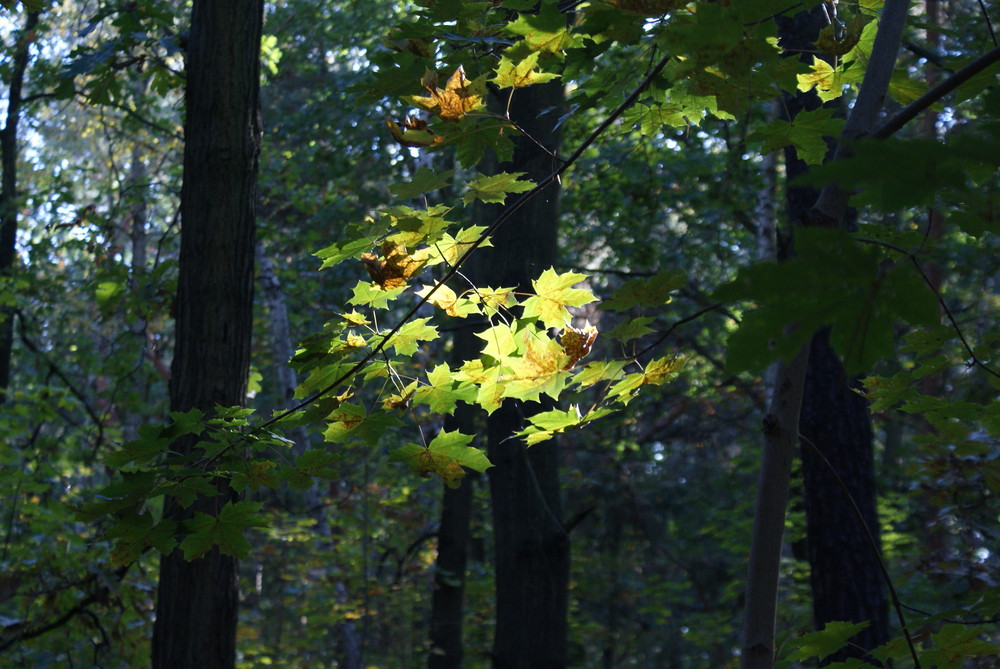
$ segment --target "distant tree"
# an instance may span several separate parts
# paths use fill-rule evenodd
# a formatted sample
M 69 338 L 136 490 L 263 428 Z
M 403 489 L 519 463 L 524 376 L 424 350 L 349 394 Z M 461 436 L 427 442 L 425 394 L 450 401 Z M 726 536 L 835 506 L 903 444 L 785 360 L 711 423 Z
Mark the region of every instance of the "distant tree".
M 0 167 L 2 174 L 0 185 L 0 282 L 12 281 L 16 258 L 16 240 L 18 220 L 18 128 L 21 115 L 24 79 L 30 57 L 30 47 L 39 18 L 39 12 L 29 12 L 22 31 L 18 35 L 6 84 L 8 90 L 5 122 L 0 134 Z M 11 379 L 11 365 L 14 325 L 14 315 L 11 309 L 4 307 L 0 312 L 0 404 L 5 402 Z M 9 286 L 0 286 L 5 291 L 10 290 Z
M 218 407 L 244 404 L 249 370 L 253 299 L 255 194 L 261 127 L 259 116 L 260 48 L 264 0 L 195 0 L 188 44 L 180 270 L 176 310 L 176 348 L 169 381 L 172 411 L 199 409 L 209 415 Z M 234 666 L 238 599 L 236 558 L 214 549 L 202 558 L 187 562 L 179 549 L 161 559 L 153 643 L 153 666 L 163 669 L 182 667 L 224 668 Z M 168 498 L 165 514 L 180 521 L 197 510 L 213 513 L 233 497 L 224 481 L 217 496 L 200 498 L 187 510 L 174 498 Z M 189 436 L 177 441 L 172 448 L 182 455 L 190 452 L 197 438 Z

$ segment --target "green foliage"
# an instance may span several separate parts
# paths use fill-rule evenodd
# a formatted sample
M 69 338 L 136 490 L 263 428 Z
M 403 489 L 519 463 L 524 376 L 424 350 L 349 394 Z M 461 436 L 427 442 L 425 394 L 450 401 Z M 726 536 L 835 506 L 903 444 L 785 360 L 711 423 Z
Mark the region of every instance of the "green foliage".
M 278 262 L 299 347 L 292 362 L 301 377 L 293 412 L 271 375 L 270 333 L 257 338 L 258 411 L 164 412 L 171 298 L 174 291 L 183 19 L 169 2 L 110 3 L 74 21 L 47 7 L 31 89 L 33 124 L 18 250 L 23 272 L 3 282 L 0 304 L 19 310 L 15 383 L 0 420 L 13 448 L 3 456 L 0 490 L 13 504 L 5 535 L 1 638 L 57 620 L 92 591 L 102 607 L 100 628 L 76 619 L 66 633 L 22 644 L 22 666 L 64 665 L 106 634 L 116 645 L 114 664 L 143 666 L 155 556 L 180 547 L 190 560 L 214 548 L 245 559 L 248 603 L 240 644 L 246 666 L 336 664 L 327 632 L 363 620 L 386 665 L 415 666 L 423 659 L 407 635 L 424 609 L 433 541 L 407 546 L 432 521 L 439 484 L 417 487 L 410 473 L 452 485 L 491 466 L 472 435 L 440 428 L 442 417 L 467 404 L 491 413 L 505 400 L 551 403 L 514 436 L 529 446 L 563 435 L 573 504 L 593 504 L 601 521 L 574 529 L 573 627 L 582 667 L 607 657 L 624 664 L 721 666 L 732 662 L 752 474 L 760 385 L 750 377 L 827 325 L 850 371 L 877 371 L 864 385 L 881 425 L 910 420 L 889 529 L 898 538 L 891 555 L 904 595 L 931 609 L 954 597 L 953 619 L 986 620 L 996 613 L 995 556 L 975 552 L 996 538 L 1000 420 L 996 396 L 994 312 L 997 142 L 995 77 L 987 71 L 946 100 L 954 124 L 945 141 L 907 138 L 855 143 L 851 159 L 813 169 L 803 184 L 838 183 L 857 192 L 861 231 L 796 230 L 794 260 L 750 266 L 763 154 L 791 146 L 808 164 L 819 165 L 843 124 L 825 107 L 773 122 L 762 105 L 784 91 L 815 90 L 824 101 L 853 94 L 864 73 L 877 27 L 875 2 L 820 35 L 816 51 L 839 55 L 834 61 L 782 58 L 773 17 L 789 8 L 776 0 L 733 3 L 593 2 L 563 13 L 558 2 L 421 2 L 385 32 L 393 7 L 293 1 L 274 3 L 264 44 L 266 140 L 261 160 L 261 240 Z M 668 52 L 671 59 L 563 174 L 563 258 L 525 287 L 471 285 L 459 262 L 490 240 L 469 212 L 534 188 L 520 173 L 480 174 L 484 156 L 508 161 L 522 132 L 510 119 L 527 87 L 559 80 L 570 95 L 559 121 L 568 149 L 551 160 L 555 172 Z M 926 665 L 952 666 L 997 652 L 989 629 L 929 618 L 920 657 Z M 486 649 L 492 621 L 489 565 L 478 561 L 469 573 L 470 648 Z M 857 626 L 836 624 L 788 642 L 788 661 L 821 659 L 846 642 Z M 800 563 L 789 561 L 782 614 L 794 627 L 808 619 Z M 959 15 L 944 64 L 954 70 L 973 55 L 978 27 Z M 903 61 L 889 91 L 903 105 L 924 91 L 917 63 Z M 456 328 L 475 328 L 480 350 L 444 361 Z M 946 285 L 936 295 L 915 265 L 929 259 L 946 268 Z M 926 532 L 940 532 L 947 556 L 915 555 Z M 330 510 L 331 542 L 297 505 Z M 947 225 L 940 238 L 924 233 L 926 208 L 939 209 Z M 875 655 L 902 664 L 909 651 L 898 637 Z M 181 523 L 162 517 L 167 497 L 194 513 Z M 148 241 L 137 233 L 138 205 L 149 206 Z M 324 437 L 311 446 L 292 432 L 306 425 Z M 940 326 L 940 304 L 957 305 L 955 322 Z M 726 313 L 707 312 L 707 294 L 728 304 Z M 940 375 L 952 392 L 932 392 L 928 383 Z
M 760 370 L 777 356 L 787 360 L 821 328 L 831 327 L 831 344 L 843 355 L 849 373 L 871 368 L 876 362 L 889 356 L 894 348 L 894 325 L 900 321 L 916 326 L 934 325 L 938 320 L 936 298 L 909 262 L 894 261 L 876 247 L 861 243 L 855 236 L 839 230 L 804 228 L 796 232 L 796 257 L 784 263 L 762 263 L 742 270 L 734 281 L 716 291 L 713 298 L 724 301 L 751 300 L 755 306 L 744 315 L 739 329 L 730 336 L 726 364 L 733 371 Z M 789 285 L 797 286 L 793 293 L 786 290 Z

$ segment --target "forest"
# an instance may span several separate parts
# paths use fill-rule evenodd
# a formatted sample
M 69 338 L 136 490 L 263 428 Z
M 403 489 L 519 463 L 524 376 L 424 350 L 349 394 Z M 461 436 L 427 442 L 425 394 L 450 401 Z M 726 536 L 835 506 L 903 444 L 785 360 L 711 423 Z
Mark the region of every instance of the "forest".
M 1000 8 L 996 0 L 187 0 L 0 0 L 0 667 L 456 669 L 987 668 L 1000 664 Z

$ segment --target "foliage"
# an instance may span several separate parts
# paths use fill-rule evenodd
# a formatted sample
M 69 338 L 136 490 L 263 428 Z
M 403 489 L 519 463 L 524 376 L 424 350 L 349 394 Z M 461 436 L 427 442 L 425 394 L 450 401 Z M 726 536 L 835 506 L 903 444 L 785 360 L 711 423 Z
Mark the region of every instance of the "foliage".
M 38 39 L 55 53 L 32 67 L 34 101 L 19 251 L 24 276 L 5 277 L 3 301 L 18 314 L 17 381 L 0 417 L 9 445 L 0 484 L 11 506 L 4 542 L 3 644 L 79 608 L 67 633 L 19 643 L 17 662 L 43 666 L 114 647 L 112 663 L 142 665 L 149 617 L 149 567 L 176 547 L 192 560 L 213 549 L 245 558 L 249 616 L 240 633 L 244 664 L 334 662 L 338 654 L 314 630 L 364 626 L 369 652 L 412 667 L 425 650 L 401 634 L 424 616 L 423 581 L 433 560 L 433 475 L 451 488 L 490 465 L 475 435 L 443 429 L 443 419 L 464 403 L 492 413 L 504 399 L 548 403 L 517 435 L 528 446 L 559 437 L 567 447 L 568 499 L 576 512 L 594 506 L 601 521 L 575 531 L 574 632 L 580 658 L 723 667 L 735 647 L 739 571 L 749 532 L 746 507 L 764 369 L 826 325 L 850 372 L 872 373 L 864 387 L 876 416 L 917 436 L 887 463 L 900 488 L 891 530 L 914 537 L 897 549 L 912 551 L 930 534 L 943 553 L 889 555 L 905 599 L 934 610 L 909 625 L 926 628 L 921 661 L 946 667 L 995 652 L 996 636 L 974 621 L 995 621 L 997 472 L 996 348 L 994 287 L 999 96 L 990 72 L 949 102 L 948 141 L 907 136 L 857 142 L 850 158 L 812 170 L 809 185 L 834 182 L 857 191 L 858 231 L 798 230 L 790 262 L 749 264 L 762 223 L 748 206 L 764 188 L 763 155 L 789 148 L 817 167 L 844 123 L 826 106 L 774 120 L 764 106 L 781 94 L 815 90 L 821 101 L 849 96 L 861 80 L 879 21 L 867 3 L 815 44 L 833 60 L 783 58 L 773 17 L 788 8 L 775 0 L 740 3 L 615 2 L 559 3 L 441 1 L 367 12 L 352 4 L 285 1 L 271 7 L 264 102 L 269 136 L 261 159 L 261 239 L 278 262 L 299 346 L 291 363 L 301 378 L 292 410 L 267 376 L 252 411 L 220 407 L 215 415 L 163 412 L 174 274 L 183 16 L 163 2 L 108 3 L 97 10 L 21 5 L 45 13 Z M 516 172 L 486 173 L 483 157 L 509 158 L 519 129 L 510 117 L 525 89 L 555 80 L 570 92 L 559 122 L 569 150 L 551 168 L 565 189 L 562 263 L 536 276 L 530 290 L 470 284 L 461 264 L 503 224 L 503 213 L 488 227 L 472 224 L 470 211 L 484 203 L 517 207 L 542 187 Z M 844 623 L 786 640 L 788 663 L 825 657 L 848 642 L 856 627 Z M 469 581 L 472 647 L 483 648 L 491 616 L 489 564 L 480 558 Z M 215 497 L 222 479 L 241 495 L 179 524 L 161 516 L 165 496 L 189 507 L 198 496 Z M 791 559 L 784 580 L 789 628 L 809 625 L 798 583 L 803 565 Z M 919 63 L 902 62 L 889 92 L 902 105 L 920 96 Z M 463 361 L 447 358 L 450 331 L 475 328 L 480 349 Z M 270 334 L 261 337 L 253 366 L 267 374 L 276 361 Z M 905 662 L 910 653 L 900 637 L 874 654 L 881 661 Z M 976 52 L 957 30 L 946 64 L 954 66 Z M 922 218 L 929 207 L 946 217 L 948 233 L 928 235 Z M 940 289 L 928 280 L 928 261 L 956 276 Z M 320 433 L 322 443 L 311 447 L 291 435 L 301 425 Z M 197 449 L 182 459 L 172 444 L 195 436 Z M 938 374 L 946 391 L 926 386 Z

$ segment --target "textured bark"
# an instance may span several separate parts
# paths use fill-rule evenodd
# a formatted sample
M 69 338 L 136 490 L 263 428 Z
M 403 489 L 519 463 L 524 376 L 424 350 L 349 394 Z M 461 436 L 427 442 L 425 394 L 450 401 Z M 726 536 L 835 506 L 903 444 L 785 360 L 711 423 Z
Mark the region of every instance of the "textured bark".
M 260 141 L 259 96 L 259 56 L 264 0 L 194 0 L 187 69 L 184 169 L 179 283 L 176 304 L 176 343 L 170 387 L 171 410 L 184 411 L 195 407 L 211 414 L 217 405 L 232 406 L 245 402 L 252 323 L 255 189 Z M 162 558 L 153 639 L 153 666 L 162 669 L 182 667 L 225 668 L 234 667 L 238 595 L 235 559 L 213 550 L 204 558 L 186 563 L 178 550 Z M 165 512 L 178 519 L 196 510 L 214 512 L 231 494 L 224 489 L 218 497 L 198 499 L 189 511 L 168 500 Z M 194 442 L 184 439 L 173 446 L 182 454 L 190 451 Z
M 28 14 L 13 60 L 8 87 L 7 113 L 4 127 L 0 132 L 0 167 L 2 174 L 0 185 L 0 280 L 10 276 L 15 266 L 18 202 L 17 170 L 18 164 L 18 128 L 20 117 L 24 78 L 30 56 L 28 36 L 38 23 L 39 13 L 33 12 Z M 13 310 L 5 307 L 0 312 L 0 404 L 5 402 L 11 378 L 11 368 L 13 348 Z
M 845 485 L 874 537 L 878 539 L 878 527 L 871 418 L 866 402 L 848 383 L 839 359 L 828 342 L 828 332 L 824 331 L 813 337 L 803 401 L 800 432 L 815 448 L 803 443 L 802 456 L 808 551 L 815 623 L 818 629 L 833 621 L 868 622 L 869 626 L 851 639 L 851 645 L 828 658 L 825 662 L 842 661 L 850 657 L 864 658 L 865 652 L 885 643 L 889 637 L 888 606 L 878 559 L 851 502 L 846 496 L 838 479 Z
M 502 669 L 566 667 L 569 540 L 561 522 L 557 446 L 551 441 L 527 449 L 523 441 L 509 438 L 523 426 L 525 416 L 539 408 L 537 404 L 508 401 L 488 419 L 489 457 L 494 466 L 489 472 L 496 551 L 497 622 L 493 650 L 493 666 Z M 493 236 L 493 248 L 481 250 L 486 282 L 491 286 L 516 286 L 520 290 L 530 290 L 530 281 L 555 262 L 559 188 L 555 182 L 513 215 Z M 560 140 L 554 127 L 558 113 L 542 114 L 543 110 L 557 108 L 563 100 L 563 89 L 557 82 L 517 91 L 512 107 L 512 117 L 534 140 L 518 138 L 512 163 L 499 165 L 503 172 L 524 172 L 536 182 L 553 172 L 557 164 L 538 144 L 555 153 Z

